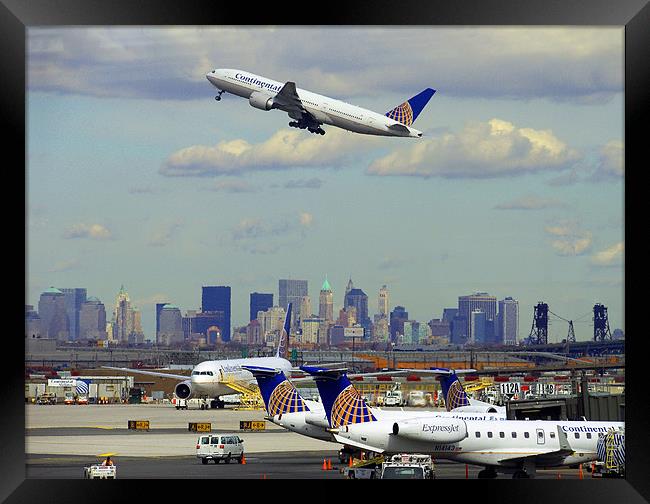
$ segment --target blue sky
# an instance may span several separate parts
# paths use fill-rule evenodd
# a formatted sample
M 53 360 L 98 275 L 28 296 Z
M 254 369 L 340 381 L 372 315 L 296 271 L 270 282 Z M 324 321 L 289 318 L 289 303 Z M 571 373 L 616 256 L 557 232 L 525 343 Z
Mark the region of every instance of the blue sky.
M 593 331 L 588 314 L 596 301 L 608 307 L 611 328 L 624 328 L 623 29 L 619 28 L 126 28 L 29 28 L 28 33 L 27 303 L 37 305 L 40 293 L 49 286 L 83 287 L 106 303 L 108 312 L 122 283 L 141 312 L 146 336 L 153 336 L 155 302 L 172 302 L 184 310 L 200 308 L 201 285 L 231 285 L 234 325 L 247 323 L 249 292 L 277 292 L 278 278 L 308 279 L 313 307 L 326 274 L 334 291 L 335 310 L 341 307 L 348 276 L 368 294 L 371 314 L 376 311 L 378 288 L 388 284 L 391 308 L 400 303 L 420 322 L 440 317 L 443 308 L 456 306 L 458 296 L 485 290 L 501 299 L 509 295 L 520 301 L 520 337 L 529 334 L 534 304 L 544 300 L 557 315 L 576 320 L 577 339 L 588 339 Z M 414 125 L 425 133 L 424 139 L 374 138 L 328 128 L 324 137 L 288 128 L 288 117 L 280 111 L 261 112 L 231 94 L 218 103 L 204 74 L 217 68 L 240 68 L 278 81 L 294 80 L 298 86 L 384 113 L 428 86 L 438 90 Z M 549 337 L 553 342 L 566 336 L 566 323 L 552 320 Z

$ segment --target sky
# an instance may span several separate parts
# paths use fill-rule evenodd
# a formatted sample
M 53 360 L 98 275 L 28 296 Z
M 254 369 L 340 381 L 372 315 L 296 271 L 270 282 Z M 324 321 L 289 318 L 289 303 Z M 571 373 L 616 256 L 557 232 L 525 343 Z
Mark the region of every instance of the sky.
M 607 306 L 610 327 L 624 329 L 624 31 L 622 27 L 434 27 L 412 27 L 27 27 L 27 59 L 26 304 L 38 305 L 40 294 L 49 287 L 82 287 L 105 303 L 109 317 L 122 283 L 141 314 L 146 338 L 155 337 L 155 303 L 170 302 L 184 310 L 200 308 L 202 285 L 231 285 L 233 326 L 247 324 L 250 292 L 270 292 L 278 303 L 278 278 L 308 279 L 312 305 L 317 312 L 319 290 L 326 276 L 334 292 L 334 310 L 338 314 L 349 277 L 368 295 L 370 316 L 377 312 L 378 291 L 385 283 L 390 292 L 390 307 L 401 305 L 419 322 L 441 317 L 444 308 L 457 307 L 458 296 L 481 292 L 519 300 L 521 339 L 531 332 L 534 305 L 546 301 L 552 314 L 548 341 L 565 339 L 569 325 L 560 318 L 573 320 L 578 341 L 593 337 L 592 309 L 595 302 Z M 425 133 L 422 139 L 365 136 L 326 126 L 324 137 L 288 127 L 286 112 L 254 110 L 244 99 L 225 93 L 219 103 L 205 75 L 214 68 L 237 68 L 383 113 L 430 86 L 437 91 L 413 126 Z

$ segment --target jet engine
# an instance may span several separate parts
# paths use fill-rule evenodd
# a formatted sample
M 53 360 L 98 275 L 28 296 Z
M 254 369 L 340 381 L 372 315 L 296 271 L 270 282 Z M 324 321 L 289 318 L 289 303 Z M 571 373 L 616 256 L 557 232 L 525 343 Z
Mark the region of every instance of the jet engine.
M 393 425 L 393 434 L 408 439 L 419 441 L 429 441 L 437 443 L 453 443 L 461 441 L 467 437 L 467 427 L 464 421 L 460 419 L 435 418 L 431 420 L 426 420 L 395 422 Z
M 318 413 L 310 411 L 305 414 L 305 422 L 314 426 L 326 429 L 330 427 L 326 417 L 324 413 Z
M 249 102 L 251 106 L 258 109 L 267 111 L 273 109 L 273 98 L 270 94 L 258 91 L 255 91 L 250 95 Z
M 192 396 L 192 392 L 191 381 L 188 380 L 177 384 L 175 388 L 175 394 L 178 398 L 183 399 L 188 399 Z

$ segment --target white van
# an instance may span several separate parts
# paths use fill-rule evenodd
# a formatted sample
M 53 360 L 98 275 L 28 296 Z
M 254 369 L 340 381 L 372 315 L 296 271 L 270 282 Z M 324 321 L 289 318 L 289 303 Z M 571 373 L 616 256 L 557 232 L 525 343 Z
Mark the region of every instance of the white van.
M 197 456 L 203 464 L 207 464 L 211 459 L 218 463 L 223 459 L 227 464 L 234 458 L 241 464 L 244 457 L 243 440 L 236 435 L 203 435 L 198 438 L 196 446 Z

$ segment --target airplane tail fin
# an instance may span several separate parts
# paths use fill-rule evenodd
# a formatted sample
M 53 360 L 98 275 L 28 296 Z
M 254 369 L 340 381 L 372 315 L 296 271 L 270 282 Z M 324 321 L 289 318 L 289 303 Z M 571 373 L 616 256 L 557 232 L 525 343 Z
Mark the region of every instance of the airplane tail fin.
M 249 366 L 245 365 L 241 368 L 251 372 L 256 378 L 267 412 L 270 416 L 274 416 L 286 413 L 309 411 L 309 409 L 293 384 L 289 381 L 281 370 L 255 366 Z
M 449 374 L 442 375 L 441 380 L 441 384 L 447 412 L 459 407 L 471 405 L 469 399 L 457 376 L 453 371 Z
M 411 126 L 415 121 L 420 113 L 422 111 L 436 91 L 430 88 L 427 88 L 417 95 L 404 102 L 385 114 L 388 117 L 407 126 Z
M 288 305 L 284 323 L 283 328 L 279 336 L 278 347 L 276 353 L 276 357 L 287 359 L 288 355 L 288 347 L 291 322 L 292 303 L 289 303 Z
M 350 424 L 377 421 L 358 391 L 349 380 L 344 369 L 330 369 L 308 366 L 301 366 L 301 369 L 314 377 L 330 426 L 336 428 Z

